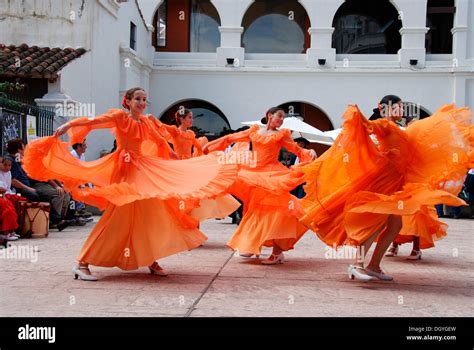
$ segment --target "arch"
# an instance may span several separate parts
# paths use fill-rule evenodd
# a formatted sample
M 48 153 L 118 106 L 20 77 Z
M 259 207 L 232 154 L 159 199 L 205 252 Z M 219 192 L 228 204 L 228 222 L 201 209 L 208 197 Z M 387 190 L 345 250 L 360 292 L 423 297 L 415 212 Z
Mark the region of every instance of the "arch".
M 156 51 L 175 52 L 215 52 L 220 43 L 220 33 L 218 28 L 221 24 L 220 16 L 214 4 L 209 0 L 163 0 L 159 6 L 155 10 L 152 23 L 155 30 L 152 37 L 152 43 Z
M 271 2 L 262 0 L 255 0 L 248 8 L 243 17 L 241 25 L 244 29 L 242 36 L 242 45 L 246 50 L 247 53 L 283 53 L 292 54 L 305 53 L 310 45 L 310 38 L 308 30 L 311 25 L 308 14 L 304 6 L 298 0 L 272 0 Z
M 339 8 L 334 16 L 333 23 L 334 30 L 332 47 L 336 49 L 336 54 L 396 54 L 401 47 L 401 35 L 399 31 L 402 27 L 402 23 L 400 18 L 399 12 L 393 2 L 388 0 L 346 0 Z
M 325 111 L 315 104 L 304 101 L 291 101 L 279 105 L 278 107 L 282 108 L 288 116 L 302 117 L 305 122 L 318 129 L 322 131 L 327 131 L 334 130 L 334 126 L 328 115 Z M 325 145 L 317 143 L 311 143 L 310 148 L 314 149 L 317 153 L 319 155 L 323 154 L 330 147 Z
M 153 20 L 156 13 L 159 8 L 165 1 L 166 0 L 158 0 L 155 6 L 154 5 L 152 12 L 151 10 L 151 15 L 150 22 L 147 23 L 153 23 Z M 143 5 L 139 6 L 142 7 L 143 7 Z
M 163 123 L 169 124 L 173 124 L 175 120 L 175 112 L 182 106 L 193 111 L 194 119 L 194 125 L 192 129 L 198 137 L 205 136 L 210 140 L 212 140 L 219 137 L 222 132 L 231 128 L 228 119 L 222 111 L 214 104 L 205 100 L 199 99 L 183 99 L 174 103 L 162 112 L 159 118 Z

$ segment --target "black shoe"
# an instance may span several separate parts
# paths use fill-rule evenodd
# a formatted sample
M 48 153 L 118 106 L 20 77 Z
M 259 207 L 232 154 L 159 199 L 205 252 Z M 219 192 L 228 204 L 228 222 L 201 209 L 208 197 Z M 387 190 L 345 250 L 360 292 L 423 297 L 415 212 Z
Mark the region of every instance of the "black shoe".
M 72 221 L 71 226 L 85 226 L 86 224 L 86 222 L 81 218 L 76 218 L 72 220 L 70 221 Z
M 57 228 L 59 232 L 63 231 L 63 230 L 72 224 L 73 220 L 65 220 L 61 221 L 58 225 L 57 223 L 56 227 Z
M 88 218 L 92 216 L 92 213 L 89 212 L 85 210 L 78 210 L 80 211 L 76 211 L 75 216 L 77 217 Z

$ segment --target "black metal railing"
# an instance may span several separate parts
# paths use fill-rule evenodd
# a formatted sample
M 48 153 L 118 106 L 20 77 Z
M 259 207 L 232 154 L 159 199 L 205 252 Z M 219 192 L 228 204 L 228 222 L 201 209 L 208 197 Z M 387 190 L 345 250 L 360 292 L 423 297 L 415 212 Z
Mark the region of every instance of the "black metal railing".
M 26 144 L 28 141 L 28 133 L 36 130 L 35 134 L 40 137 L 45 136 L 50 136 L 53 132 L 53 126 L 55 114 L 54 108 L 40 107 L 25 103 L 18 99 L 5 93 L 0 93 L 0 134 L 1 138 L 0 147 L 0 154 L 3 154 L 7 143 L 10 139 L 21 138 Z M 34 128 L 27 124 L 35 122 Z M 31 116 L 35 118 L 27 118 Z

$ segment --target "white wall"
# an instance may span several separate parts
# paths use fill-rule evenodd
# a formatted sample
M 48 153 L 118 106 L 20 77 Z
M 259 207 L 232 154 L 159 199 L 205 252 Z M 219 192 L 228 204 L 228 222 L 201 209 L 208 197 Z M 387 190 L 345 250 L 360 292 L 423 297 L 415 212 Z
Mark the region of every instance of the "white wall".
M 12 0 L 6 1 L 2 0 L 0 3 L 0 13 L 3 20 L 0 20 L 0 42 L 5 43 L 7 45 L 12 44 L 17 45 L 24 43 L 31 45 L 57 47 L 71 47 L 75 48 L 79 47 L 90 48 L 90 22 L 91 18 L 90 13 L 91 9 L 95 6 L 95 2 L 89 1 L 84 2 L 85 5 L 82 11 L 82 17 L 79 17 L 82 1 L 78 0 L 63 1 L 59 0 L 37 1 L 33 0 L 13 1 Z

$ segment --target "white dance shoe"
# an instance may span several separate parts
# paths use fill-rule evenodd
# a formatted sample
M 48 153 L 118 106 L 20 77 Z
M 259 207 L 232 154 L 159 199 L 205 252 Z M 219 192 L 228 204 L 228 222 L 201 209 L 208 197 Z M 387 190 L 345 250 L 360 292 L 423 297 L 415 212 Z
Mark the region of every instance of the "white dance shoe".
M 382 272 L 377 272 L 372 270 L 368 268 L 365 268 L 366 273 L 370 276 L 376 277 L 378 279 L 384 281 L 392 281 L 393 279 L 393 277 L 389 275 L 385 274 L 383 270 L 380 271 Z
M 353 265 L 349 265 L 348 270 L 348 274 L 349 278 L 353 280 L 356 279 L 362 281 L 368 281 L 373 280 L 373 277 L 369 275 L 364 267 L 360 266 Z
M 269 258 L 260 262 L 264 265 L 270 265 L 283 264 L 284 262 L 284 255 L 285 254 L 281 253 L 278 255 L 271 254 Z
M 398 255 L 398 250 L 399 250 L 398 246 L 394 247 L 396 246 L 391 246 L 385 255 L 387 257 L 394 257 Z
M 74 278 L 74 279 L 78 279 L 85 281 L 98 281 L 98 278 L 92 275 L 88 267 L 86 266 L 74 266 L 72 270 Z
M 407 260 L 421 260 L 422 254 L 421 250 L 412 250 L 411 254 L 407 257 Z

